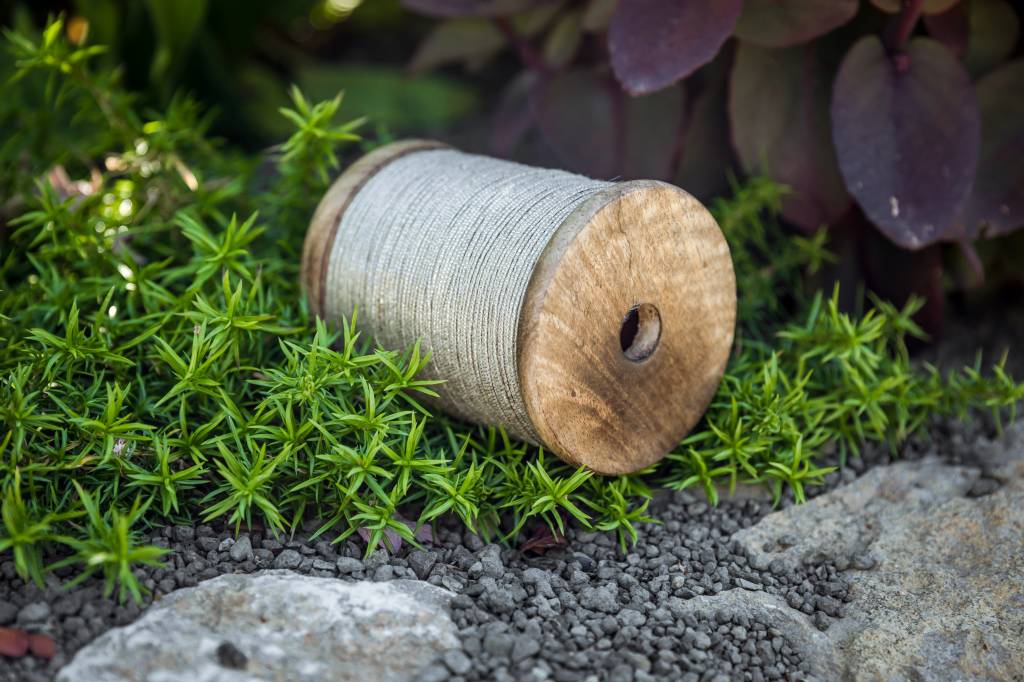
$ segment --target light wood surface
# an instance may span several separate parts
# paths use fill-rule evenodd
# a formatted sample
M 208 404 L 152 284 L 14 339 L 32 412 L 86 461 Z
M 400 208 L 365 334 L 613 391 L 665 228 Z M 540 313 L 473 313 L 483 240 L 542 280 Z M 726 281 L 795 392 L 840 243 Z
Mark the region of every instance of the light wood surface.
M 727 243 L 712 216 L 696 199 L 674 186 L 652 181 L 624 182 L 585 203 L 560 227 L 533 274 L 520 323 L 519 374 L 528 413 L 543 441 L 563 459 L 607 475 L 634 472 L 658 461 L 684 437 L 702 415 L 720 383 L 732 344 L 736 305 L 735 280 Z M 642 361 L 631 359 L 621 346 L 620 331 L 630 310 L 656 308 L 660 328 L 655 347 Z
M 735 280 L 728 246 L 715 220 L 699 201 L 673 185 L 654 181 L 636 181 L 617 184 L 586 201 L 556 229 L 530 280 L 518 327 L 518 374 L 527 411 L 546 448 L 568 462 L 604 474 L 629 474 L 659 461 L 693 428 L 716 392 L 732 347 L 736 310 Z M 445 146 L 431 141 L 409 140 L 381 147 L 353 164 L 328 191 L 314 215 L 304 247 L 302 279 L 313 311 L 322 312 L 327 256 L 340 219 L 351 198 L 379 168 L 406 153 Z

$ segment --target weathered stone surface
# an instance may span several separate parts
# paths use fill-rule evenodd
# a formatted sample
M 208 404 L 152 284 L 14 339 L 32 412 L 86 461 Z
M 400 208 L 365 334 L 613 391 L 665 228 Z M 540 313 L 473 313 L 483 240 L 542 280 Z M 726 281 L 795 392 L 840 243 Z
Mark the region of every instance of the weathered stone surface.
M 929 459 L 876 468 L 855 481 L 807 503 L 772 514 L 735 536 L 759 561 L 780 560 L 794 564 L 830 557 L 867 570 L 849 570 L 852 600 L 826 633 L 832 654 L 817 641 L 807 657 L 817 662 L 821 676 L 858 679 L 958 680 L 1019 679 L 1024 672 L 1024 430 L 1019 428 L 981 454 L 978 467 L 948 466 Z M 807 623 L 796 617 L 777 626 L 792 638 L 807 634 Z M 729 597 L 756 605 L 766 601 L 767 595 L 749 591 Z M 988 494 L 976 496 L 981 478 L 999 483 L 983 487 Z M 822 660 L 833 668 L 821 669 Z
M 782 631 L 790 644 L 802 653 L 809 666 L 811 674 L 822 679 L 835 679 L 838 670 L 834 664 L 835 646 L 826 634 L 819 631 L 808 616 L 789 607 L 781 597 L 760 591 L 751 592 L 740 589 L 732 589 L 713 596 L 700 596 L 686 600 L 673 597 L 667 605 L 676 621 L 682 620 L 688 615 L 711 618 L 722 612 L 732 615 L 740 614 Z
M 447 614 L 448 592 L 423 582 L 409 581 L 348 583 L 330 579 L 308 577 L 285 571 L 267 571 L 248 575 L 225 575 L 164 597 L 133 624 L 109 631 L 81 650 L 56 678 L 61 682 L 109 682 L 183 680 L 190 682 L 293 681 L 397 681 L 411 679 L 441 652 L 458 647 L 456 629 Z

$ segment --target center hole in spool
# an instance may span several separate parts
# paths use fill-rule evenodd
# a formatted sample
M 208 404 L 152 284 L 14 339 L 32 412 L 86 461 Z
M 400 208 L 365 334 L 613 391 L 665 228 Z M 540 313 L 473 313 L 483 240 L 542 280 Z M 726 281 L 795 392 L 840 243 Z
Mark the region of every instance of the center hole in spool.
M 619 334 L 621 350 L 627 359 L 634 362 L 641 362 L 650 357 L 659 344 L 661 332 L 661 324 L 660 313 L 654 305 L 647 303 L 642 303 L 631 308 L 623 319 Z

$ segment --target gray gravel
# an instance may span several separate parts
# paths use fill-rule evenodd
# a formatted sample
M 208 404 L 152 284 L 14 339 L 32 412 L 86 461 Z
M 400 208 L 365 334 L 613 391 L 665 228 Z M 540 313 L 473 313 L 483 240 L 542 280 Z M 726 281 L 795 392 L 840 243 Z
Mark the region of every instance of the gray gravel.
M 460 629 L 463 651 L 449 654 L 424 672 L 424 679 L 499 680 L 532 679 L 578 680 L 712 679 L 716 673 L 735 679 L 776 679 L 799 672 L 804 665 L 777 631 L 747 619 L 676 617 L 678 603 L 696 596 L 737 588 L 774 592 L 814 616 L 826 628 L 847 596 L 845 581 L 835 566 L 823 563 L 791 570 L 770 566 L 753 566 L 729 539 L 731 534 L 756 522 L 769 508 L 761 501 L 726 502 L 714 509 L 687 492 L 658 498 L 653 511 L 664 524 L 643 529 L 637 547 L 623 557 L 611 535 L 571 532 L 567 546 L 536 557 L 488 543 L 455 527 L 437 529 L 438 545 L 421 550 L 404 546 L 396 557 L 380 549 L 363 562 L 361 546 L 351 541 L 337 545 L 298 537 L 282 542 L 253 531 L 234 540 L 227 530 L 206 525 L 169 527 L 156 530 L 152 542 L 173 549 L 166 569 L 140 570 L 140 580 L 158 599 L 169 591 L 229 572 L 247 572 L 266 567 L 286 568 L 307 574 L 348 579 L 420 578 L 455 592 L 452 617 Z M 132 621 L 141 611 L 135 604 L 120 605 L 102 597 L 96 580 L 66 593 L 54 582 L 45 590 L 21 583 L 8 560 L 1 565 L 0 615 L 18 626 L 49 632 L 59 642 L 60 655 L 49 664 L 26 657 L 0 670 L 0 680 L 47 680 L 74 651 L 110 627 Z
M 612 535 L 571 532 L 567 546 L 536 556 L 486 543 L 454 526 L 437 529 L 438 545 L 420 550 L 406 546 L 395 557 L 380 549 L 363 562 L 361 546 L 351 540 L 334 546 L 325 540 L 310 542 L 303 537 L 280 541 L 256 531 L 234 539 L 228 530 L 207 525 L 166 527 L 156 531 L 150 541 L 173 550 L 166 569 L 139 570 L 140 581 L 158 598 L 172 590 L 223 574 L 271 567 L 342 579 L 420 578 L 455 592 L 452 617 L 459 628 L 464 651 L 449 654 L 424 672 L 424 679 L 499 680 L 532 679 L 578 680 L 712 679 L 715 673 L 738 679 L 777 679 L 800 670 L 803 664 L 777 631 L 750 620 L 679 618 L 672 611 L 687 598 L 737 588 L 772 591 L 817 617 L 822 628 L 838 615 L 847 593 L 845 583 L 835 565 L 821 564 L 790 570 L 769 566 L 754 567 L 729 539 L 731 534 L 756 522 L 769 508 L 761 501 L 726 502 L 714 509 L 687 492 L 658 498 L 653 511 L 664 524 L 643 528 L 638 546 L 623 557 Z M 98 581 L 89 581 L 67 593 L 54 580 L 44 591 L 15 577 L 11 561 L 0 563 L 0 616 L 19 627 L 48 632 L 58 641 L 60 654 L 50 663 L 25 657 L 0 669 L 0 680 L 48 680 L 74 651 L 110 627 L 125 624 L 139 615 L 140 607 L 103 598 Z
M 634 680 L 741 680 L 806 679 L 809 667 L 779 630 L 755 619 L 730 613 L 696 613 L 684 605 L 689 600 L 730 590 L 747 590 L 772 594 L 808 616 L 821 631 L 843 616 L 850 597 L 846 571 L 871 568 L 872 556 L 847 556 L 835 561 L 811 554 L 799 565 L 753 558 L 732 535 L 755 524 L 772 509 L 765 499 L 726 499 L 714 509 L 691 492 L 659 494 L 650 511 L 663 523 L 642 527 L 638 544 L 623 556 L 613 535 L 571 530 L 567 543 L 540 556 L 490 544 L 454 525 L 436 527 L 436 544 L 418 550 L 405 544 L 396 556 L 380 549 L 364 561 L 362 544 L 352 539 L 335 545 L 323 537 L 311 542 L 306 534 L 276 539 L 256 530 L 235 537 L 231 529 L 209 525 L 165 527 L 152 531 L 151 542 L 171 549 L 166 568 L 139 570 L 140 581 L 156 600 L 175 589 L 226 573 L 283 568 L 311 575 L 349 580 L 421 579 L 455 592 L 451 615 L 458 628 L 463 651 L 450 652 L 424 670 L 420 680 Z M 111 627 L 131 622 L 142 610 L 135 604 L 119 605 L 101 594 L 102 585 L 94 579 L 66 592 L 54 576 L 45 590 L 17 579 L 10 559 L 0 562 L 0 624 L 50 633 L 58 643 L 58 656 L 49 662 L 26 657 L 0 666 L 0 682 L 49 680 L 77 649 Z M 975 435 L 958 425 L 935 427 L 936 443 L 906 447 L 905 459 L 936 451 L 952 461 L 964 460 Z M 883 452 L 870 451 L 811 494 L 819 494 L 890 458 Z M 981 432 L 987 427 L 981 422 L 967 428 Z M 777 537 L 780 547 L 797 538 Z

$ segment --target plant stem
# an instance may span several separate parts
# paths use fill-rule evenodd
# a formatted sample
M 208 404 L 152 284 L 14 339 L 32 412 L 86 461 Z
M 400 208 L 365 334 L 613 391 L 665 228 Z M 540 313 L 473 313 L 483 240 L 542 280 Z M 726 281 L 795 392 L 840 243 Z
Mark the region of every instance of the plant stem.
M 924 0 L 903 0 L 900 12 L 887 33 L 886 44 L 890 51 L 902 49 L 916 25 L 922 11 Z
M 545 75 L 551 70 L 537 50 L 517 31 L 508 18 L 500 17 L 494 19 L 495 25 L 514 48 L 523 64 L 530 69 Z
M 694 119 L 697 103 L 706 90 L 703 84 L 695 83 L 692 92 L 688 91 L 682 82 L 677 85 L 682 93 L 684 108 L 683 118 L 676 130 L 675 137 L 672 144 L 672 151 L 669 161 L 665 180 L 672 182 L 680 168 L 685 150 L 687 137 Z
M 625 171 L 628 139 L 626 103 L 626 94 L 613 79 L 607 83 L 610 98 L 614 139 L 613 140 L 613 162 L 612 166 L 616 175 L 622 175 Z

